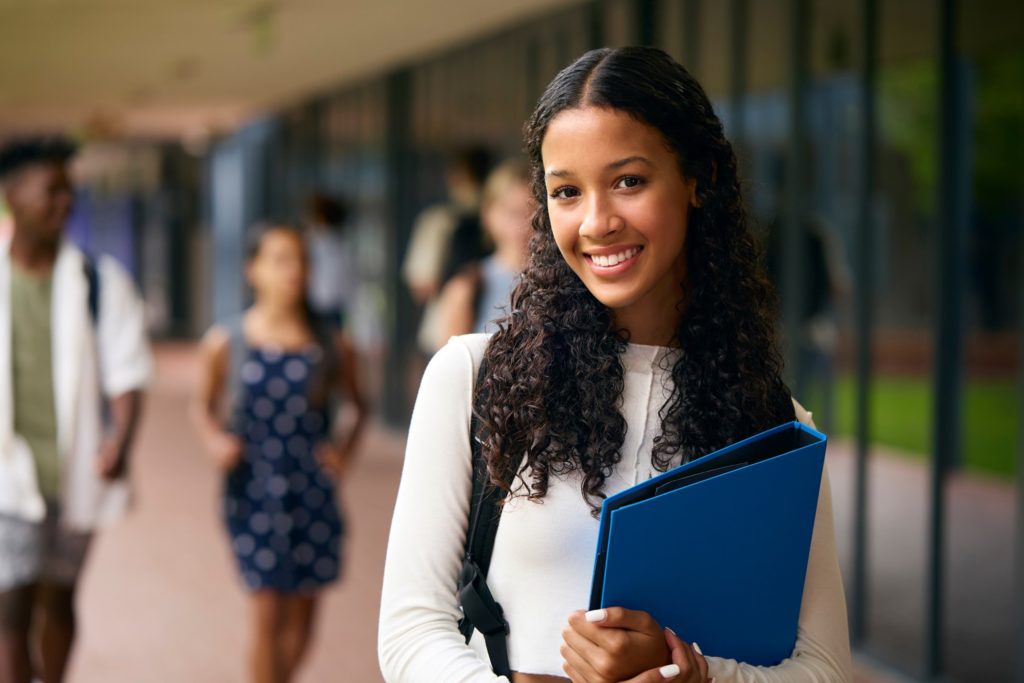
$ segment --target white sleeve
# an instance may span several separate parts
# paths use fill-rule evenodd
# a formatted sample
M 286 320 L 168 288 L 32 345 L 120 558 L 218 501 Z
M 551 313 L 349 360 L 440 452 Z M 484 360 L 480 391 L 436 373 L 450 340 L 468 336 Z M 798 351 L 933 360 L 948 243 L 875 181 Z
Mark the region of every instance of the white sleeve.
M 708 657 L 709 675 L 719 683 L 844 683 L 852 680 L 852 665 L 845 598 L 836 549 L 830 485 L 826 466 L 823 470 L 808 560 L 803 596 L 798 621 L 798 634 L 792 655 L 774 667 L 759 667 L 729 659 Z M 814 427 L 810 413 L 794 402 L 798 420 Z
M 471 455 L 469 443 L 470 402 L 474 382 L 472 355 L 464 342 L 455 337 L 432 358 L 423 376 L 408 433 L 405 461 L 391 528 L 384 574 L 378 641 L 379 664 L 387 683 L 489 683 L 508 680 L 494 675 L 490 667 L 465 642 L 457 627 L 460 613 L 455 595 L 467 528 L 471 482 Z
M 450 209 L 445 205 L 434 205 L 423 210 L 416 218 L 413 226 L 410 240 L 403 263 L 402 271 L 405 282 L 411 286 L 429 285 L 436 282 L 441 278 L 448 245 L 448 240 L 455 226 L 455 219 Z
M 146 330 L 144 305 L 130 277 L 112 258 L 104 257 L 98 263 L 99 300 L 98 305 L 98 352 L 103 393 L 107 396 L 114 397 L 130 391 L 143 389 L 150 382 L 153 366 Z

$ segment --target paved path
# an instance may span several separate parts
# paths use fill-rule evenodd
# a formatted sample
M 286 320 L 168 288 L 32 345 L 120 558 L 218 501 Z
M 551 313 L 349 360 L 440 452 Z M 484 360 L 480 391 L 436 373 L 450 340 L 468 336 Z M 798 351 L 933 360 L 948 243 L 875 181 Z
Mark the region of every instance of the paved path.
M 71 683 L 232 683 L 245 681 L 246 607 L 217 515 L 219 475 L 205 458 L 184 412 L 194 372 L 190 347 L 164 347 L 158 354 L 159 378 L 151 394 L 137 454 L 138 505 L 133 516 L 99 538 L 87 568 L 81 592 L 82 635 L 72 671 Z M 325 595 L 320 627 L 302 682 L 380 682 L 376 663 L 375 630 L 385 544 L 401 463 L 403 436 L 372 429 L 358 465 L 344 489 L 345 506 L 353 512 L 345 581 Z M 950 637 L 956 639 L 957 669 L 975 673 L 961 676 L 965 682 L 993 680 L 975 660 L 1006 657 L 1008 605 L 1003 587 L 1008 586 L 1012 495 L 1005 485 L 958 481 L 951 491 L 952 593 Z M 922 467 L 898 458 L 879 458 L 873 468 L 872 547 L 872 625 L 904 657 L 916 662 L 920 629 L 926 481 Z M 848 446 L 836 443 L 829 454 L 843 566 L 849 566 L 851 463 Z M 858 681 L 880 680 L 861 669 Z

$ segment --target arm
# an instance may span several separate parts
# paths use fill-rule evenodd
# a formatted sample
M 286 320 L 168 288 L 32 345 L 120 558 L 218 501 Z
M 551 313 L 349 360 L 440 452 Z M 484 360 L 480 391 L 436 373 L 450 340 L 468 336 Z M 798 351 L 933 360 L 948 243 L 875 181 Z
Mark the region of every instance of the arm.
M 495 676 L 488 665 L 465 643 L 456 626 L 460 615 L 455 594 L 468 522 L 471 467 L 469 436 L 470 397 L 474 380 L 471 353 L 462 341 L 454 338 L 434 356 L 424 373 L 409 429 L 405 462 L 392 523 L 385 567 L 378 638 L 378 651 L 381 670 L 388 683 L 490 683 L 507 680 Z
M 452 278 L 443 288 L 439 296 L 439 310 L 441 334 L 441 340 L 472 332 L 476 316 L 474 308 L 474 301 L 479 282 L 479 274 L 470 269 L 466 269 Z
M 202 339 L 199 346 L 199 372 L 196 391 L 190 406 L 190 415 L 203 443 L 217 464 L 224 470 L 229 470 L 237 464 L 241 456 L 241 441 L 234 435 L 226 432 L 221 423 L 219 408 L 227 377 L 230 343 L 229 335 L 223 328 L 213 327 Z
M 720 683 L 808 683 L 843 682 L 852 680 L 852 668 L 845 597 L 836 550 L 830 488 L 826 463 L 822 477 L 813 529 L 803 596 L 798 623 L 798 637 L 792 655 L 775 667 L 757 667 L 731 660 L 708 657 L 709 673 Z M 814 428 L 811 414 L 794 401 L 797 419 Z
M 439 288 L 447 240 L 455 222 L 449 210 L 443 206 L 432 206 L 422 211 L 416 218 L 402 267 L 403 277 L 417 303 L 422 304 L 435 296 Z
M 97 464 L 99 475 L 108 480 L 118 480 L 127 474 L 130 453 L 143 403 L 143 393 L 135 389 L 121 394 L 109 400 L 111 428 L 101 445 L 101 449 Z
M 351 465 L 368 416 L 368 406 L 361 388 L 358 372 L 359 365 L 357 351 L 349 336 L 343 332 L 336 335 L 334 340 L 336 355 L 339 360 L 335 379 L 335 384 L 340 393 L 345 396 L 352 405 L 354 414 L 350 425 L 342 438 L 333 440 L 333 444 L 322 449 L 319 454 L 322 465 L 329 471 L 338 476 L 343 475 Z
M 836 552 L 828 475 L 823 469 L 798 624 L 797 638 L 792 655 L 774 667 L 755 666 L 730 659 L 707 656 L 708 675 L 720 683 L 838 683 L 852 680 L 852 667 L 847 626 L 845 600 Z M 574 614 L 564 635 L 565 641 L 562 651 L 569 668 L 576 672 L 590 667 L 599 673 L 586 680 L 616 680 L 622 676 L 601 675 L 624 668 L 628 673 L 638 661 L 651 662 L 658 654 L 644 653 L 644 635 L 650 642 L 660 629 L 646 613 L 610 608 L 594 612 L 606 618 L 594 620 L 603 627 L 596 630 L 582 613 Z M 795 415 L 803 423 L 813 427 L 810 413 L 794 401 Z
M 127 273 L 113 259 L 105 258 L 98 263 L 101 281 L 99 316 L 97 324 L 97 350 L 102 390 L 108 401 L 110 424 L 101 444 L 97 462 L 97 473 L 105 479 L 117 480 L 128 472 L 130 455 L 143 405 L 144 389 L 152 376 L 152 362 L 146 330 L 144 305 Z
M 803 597 L 798 624 L 798 634 L 792 655 L 775 667 L 759 667 L 726 659 L 708 657 L 709 673 L 720 683 L 839 683 L 853 680 L 845 600 L 835 545 L 830 489 L 826 469 L 823 473 L 809 556 Z

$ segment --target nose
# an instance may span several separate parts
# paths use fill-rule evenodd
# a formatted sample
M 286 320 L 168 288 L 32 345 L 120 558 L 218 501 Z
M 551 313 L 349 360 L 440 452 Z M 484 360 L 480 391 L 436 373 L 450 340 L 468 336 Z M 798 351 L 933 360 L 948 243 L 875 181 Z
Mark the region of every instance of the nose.
M 622 230 L 625 226 L 625 221 L 615 212 L 611 202 L 599 194 L 593 193 L 589 198 L 583 220 L 579 228 L 579 235 L 595 241 L 600 241 Z

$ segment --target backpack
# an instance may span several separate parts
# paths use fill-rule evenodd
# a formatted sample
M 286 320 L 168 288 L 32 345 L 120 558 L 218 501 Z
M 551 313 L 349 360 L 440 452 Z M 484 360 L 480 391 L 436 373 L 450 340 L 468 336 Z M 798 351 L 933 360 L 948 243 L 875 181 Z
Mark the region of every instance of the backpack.
M 510 629 L 500 604 L 495 600 L 488 587 L 486 581 L 502 510 L 502 503 L 508 492 L 491 482 L 482 452 L 482 441 L 478 434 L 480 428 L 476 409 L 484 391 L 483 379 L 486 375 L 486 361 L 481 361 L 475 384 L 470 429 L 470 439 L 473 476 L 468 527 L 462 566 L 457 586 L 459 603 L 463 616 L 459 623 L 459 629 L 468 645 L 474 630 L 479 630 L 484 637 L 493 672 L 499 676 L 511 676 L 507 647 L 507 639 Z M 509 481 L 516 473 L 514 468 L 509 469 Z
M 98 325 L 99 317 L 100 289 L 100 280 L 96 260 L 89 253 L 83 253 L 84 258 L 83 263 L 83 269 L 87 281 L 88 293 L 87 297 L 89 314 L 94 327 Z

